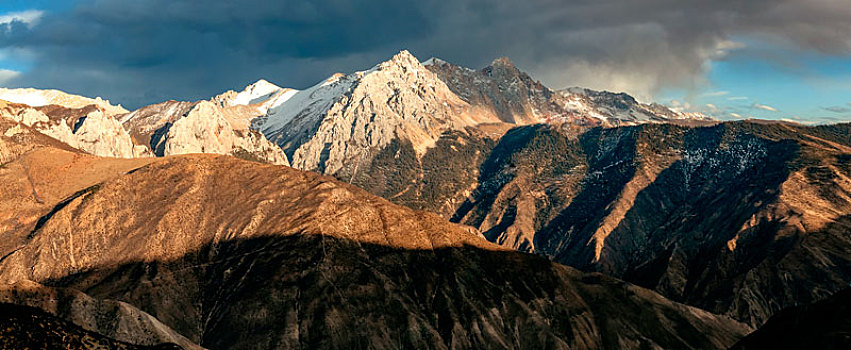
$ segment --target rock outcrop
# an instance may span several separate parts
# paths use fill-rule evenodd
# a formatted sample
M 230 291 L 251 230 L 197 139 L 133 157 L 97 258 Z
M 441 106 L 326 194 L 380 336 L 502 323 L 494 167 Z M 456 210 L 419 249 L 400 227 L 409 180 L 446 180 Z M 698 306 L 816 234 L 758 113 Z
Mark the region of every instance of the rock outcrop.
M 248 121 L 260 112 L 243 111 L 247 116 L 209 101 L 189 102 L 168 101 L 158 104 L 144 107 L 126 115 L 120 116 L 122 122 L 137 143 L 149 146 L 154 156 L 163 156 L 192 153 L 208 153 L 232 155 L 248 159 L 280 165 L 289 165 L 287 158 L 282 150 L 264 138 L 261 133 L 248 129 Z
M 30 106 L 18 104 L 8 104 L 0 114 L 0 118 L 5 118 L 60 141 L 70 146 L 98 156 L 124 158 L 130 158 L 144 155 L 145 151 L 135 147 L 129 135 L 123 127 L 113 116 L 105 114 L 100 107 L 92 105 L 77 109 L 71 109 L 56 105 L 34 108 Z

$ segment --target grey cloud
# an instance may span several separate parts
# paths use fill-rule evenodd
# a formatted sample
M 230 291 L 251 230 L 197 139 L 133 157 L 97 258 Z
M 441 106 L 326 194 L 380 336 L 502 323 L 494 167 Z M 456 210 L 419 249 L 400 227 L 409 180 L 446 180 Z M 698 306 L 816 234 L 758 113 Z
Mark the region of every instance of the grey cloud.
M 823 110 L 835 113 L 851 113 L 851 108 L 847 107 L 839 106 L 832 106 L 828 107 L 821 107 Z
M 720 60 L 738 47 L 730 39 L 750 35 L 768 36 L 785 42 L 799 50 L 813 50 L 827 54 L 847 54 L 851 46 L 851 8 L 830 0 L 700 0 L 595 1 L 517 0 L 496 1 L 474 0 L 424 0 L 411 2 L 387 0 L 192 1 L 188 0 L 82 0 L 68 13 L 46 13 L 36 27 L 13 22 L 0 29 L 0 49 L 19 48 L 35 53 L 34 69 L 13 79 L 11 85 L 59 88 L 88 95 L 99 95 L 134 106 L 169 98 L 190 99 L 207 97 L 222 90 L 239 87 L 262 77 L 285 86 L 305 87 L 332 73 L 366 68 L 405 47 L 422 59 L 435 56 L 476 68 L 499 56 L 508 56 L 539 79 L 556 88 L 575 85 L 627 91 L 647 98 L 663 87 L 693 87 L 702 85 L 707 60 Z

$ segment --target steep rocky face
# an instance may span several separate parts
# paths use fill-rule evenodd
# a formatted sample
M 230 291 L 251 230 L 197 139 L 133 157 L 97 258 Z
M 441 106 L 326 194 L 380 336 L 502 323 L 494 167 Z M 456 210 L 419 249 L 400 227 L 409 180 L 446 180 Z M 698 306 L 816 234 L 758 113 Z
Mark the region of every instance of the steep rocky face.
M 562 97 L 562 105 L 568 115 L 586 115 L 598 119 L 608 125 L 633 125 L 645 122 L 657 122 L 688 121 L 694 123 L 711 123 L 714 119 L 699 113 L 689 113 L 677 112 L 657 103 L 647 104 L 640 103 L 633 97 L 625 93 L 616 93 L 605 91 L 598 91 L 582 88 L 569 88 L 558 92 Z
M 811 305 L 792 307 L 781 311 L 769 319 L 767 323 L 737 343 L 730 350 L 766 349 L 801 349 L 805 348 L 822 349 L 846 349 L 851 347 L 851 319 L 847 316 L 851 310 L 851 289 L 846 289 L 828 298 Z
M 317 171 L 333 175 L 345 168 L 353 173 L 359 166 L 366 166 L 375 154 L 395 140 L 411 143 L 418 154 L 423 154 L 444 132 L 464 129 L 479 122 L 465 115 L 466 104 L 456 96 L 431 72 L 406 50 L 389 60 L 365 71 L 343 76 L 335 76 L 311 88 L 299 92 L 276 107 L 270 109 L 266 117 L 256 120 L 253 127 L 258 128 L 271 140 L 283 148 L 292 159 L 293 166 L 300 169 Z
M 191 340 L 211 348 L 350 348 L 354 347 L 477 348 L 727 348 L 747 331 L 745 325 L 667 300 L 653 292 L 597 274 L 585 274 L 538 257 L 499 249 L 469 228 L 448 223 L 437 216 L 400 207 L 332 179 L 292 169 L 208 155 L 122 160 L 96 158 L 45 148 L 18 159 L 0 170 L 2 207 L 27 206 L 38 220 L 26 221 L 8 231 L 0 271 L 3 283 L 35 282 L 50 288 L 77 290 L 97 300 L 116 300 L 136 307 Z M 84 170 L 73 182 L 49 180 Z M 14 217 L 12 208 L 1 211 Z
M 155 156 L 162 156 L 193 153 L 229 154 L 249 159 L 280 165 L 289 165 L 288 161 L 282 150 L 267 140 L 258 132 L 247 128 L 248 124 L 247 120 L 256 116 L 259 112 L 255 110 L 244 110 L 238 107 L 222 107 L 209 101 L 189 102 L 168 101 L 162 103 L 145 107 L 120 117 L 124 126 L 128 129 L 136 142 L 148 146 Z
M 98 156 L 125 158 L 140 156 L 145 152 L 135 147 L 129 135 L 115 118 L 106 114 L 99 106 L 91 105 L 77 109 L 73 109 L 55 105 L 34 108 L 30 106 L 18 104 L 6 104 L 0 117 L 21 124 L 20 128 L 29 128 L 51 137 L 70 146 Z
M 571 132 L 544 126 L 523 127 L 509 131 L 490 152 L 480 168 L 475 190 L 453 215 L 453 220 L 479 228 L 490 240 L 516 249 L 538 252 L 566 264 L 588 270 L 601 271 L 656 290 L 669 297 L 757 325 L 783 307 L 819 300 L 851 282 L 851 241 L 848 218 L 851 213 L 851 182 L 849 178 L 849 125 L 810 127 L 746 122 L 699 128 L 659 125 Z
M 425 62 L 425 66 L 447 84 L 451 90 L 476 109 L 477 113 L 491 114 L 497 117 L 499 121 L 520 125 L 542 122 L 563 115 L 563 102 L 559 94 L 549 89 L 520 70 L 507 58 L 501 58 L 493 61 L 489 66 L 477 71 L 434 58 Z
M 35 149 L 46 147 L 50 147 L 71 150 L 71 147 L 53 138 L 47 136 L 27 125 L 31 125 L 36 121 L 32 118 L 39 118 L 43 115 L 39 113 L 31 114 L 20 114 L 21 110 L 26 110 L 24 105 L 11 104 L 4 101 L 0 101 L 0 166 L 4 165 L 16 159 L 23 154 Z
M 608 126 L 631 125 L 650 122 L 666 122 L 674 120 L 711 121 L 711 118 L 696 113 L 686 114 L 673 111 L 661 105 L 639 103 L 632 97 L 624 93 L 599 92 L 587 89 L 576 88 L 559 91 L 553 91 L 520 70 L 508 58 L 499 58 L 481 70 L 474 70 L 449 63 L 439 59 L 433 58 L 425 62 L 425 66 L 447 84 L 451 90 L 469 104 L 476 113 L 494 115 L 501 121 L 517 125 L 540 123 L 558 124 L 563 123 L 591 126 L 599 125 Z
M 485 160 L 490 150 L 496 143 L 496 137 L 478 129 L 469 129 L 464 132 L 452 132 L 443 134 L 432 147 L 428 149 L 424 155 L 418 155 L 410 142 L 399 140 L 392 142 L 385 148 L 376 154 L 372 161 L 361 166 L 356 173 L 344 170 L 334 175 L 338 178 L 362 188 L 372 193 L 390 199 L 395 203 L 405 205 L 415 209 L 431 211 L 442 215 L 447 219 L 462 204 L 476 187 L 480 164 Z
M 113 106 L 108 100 L 104 100 L 99 97 L 93 99 L 91 98 L 70 94 L 57 90 L 43 90 L 30 88 L 20 89 L 16 89 L 0 88 L 0 100 L 37 107 L 54 105 L 72 109 L 81 109 L 92 105 L 96 106 L 107 115 L 116 115 L 128 112 L 121 105 Z
M 179 346 L 171 344 L 163 344 L 151 347 L 141 346 L 120 342 L 86 330 L 35 308 L 11 304 L 1 303 L 0 308 L 0 347 L 7 349 L 33 349 L 37 348 L 52 349 L 71 349 L 75 350 L 98 349 L 156 349 L 160 350 L 183 349 Z

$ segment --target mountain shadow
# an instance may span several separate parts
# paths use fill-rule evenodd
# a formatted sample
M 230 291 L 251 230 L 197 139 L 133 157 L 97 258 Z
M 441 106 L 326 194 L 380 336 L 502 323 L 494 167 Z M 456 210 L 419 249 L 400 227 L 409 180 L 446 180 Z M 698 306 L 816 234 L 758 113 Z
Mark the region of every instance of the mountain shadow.
M 0 303 L 0 349 L 38 349 L 101 350 L 181 350 L 182 348 L 174 344 L 163 344 L 155 346 L 139 346 L 114 340 L 93 332 L 87 331 L 78 326 L 36 308 L 4 303 Z
M 203 346 L 213 349 L 265 348 L 270 349 L 299 348 L 331 349 L 404 348 L 563 349 L 666 348 L 701 349 L 726 348 L 747 332 L 747 328 L 731 320 L 668 301 L 653 292 L 595 273 L 585 274 L 537 256 L 508 251 L 493 251 L 472 247 L 450 247 L 431 250 L 406 250 L 319 235 L 294 235 L 241 239 L 206 245 L 202 249 L 172 261 L 132 262 L 109 268 L 92 269 L 58 279 L 40 282 L 51 286 L 76 288 L 96 298 L 121 300 L 141 308 Z
M 811 305 L 793 307 L 780 311 L 770 318 L 767 323 L 734 345 L 730 350 L 771 349 L 785 350 L 810 348 L 815 349 L 837 350 L 851 348 L 851 320 L 848 316 L 851 311 L 851 289 L 845 289 L 826 299 Z

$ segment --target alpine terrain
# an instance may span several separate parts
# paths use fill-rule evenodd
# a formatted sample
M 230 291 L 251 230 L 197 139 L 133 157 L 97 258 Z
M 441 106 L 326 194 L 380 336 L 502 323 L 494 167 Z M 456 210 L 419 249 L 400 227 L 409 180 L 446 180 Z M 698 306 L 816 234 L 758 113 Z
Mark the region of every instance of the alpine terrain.
M 283 88 L 264 80 L 199 101 L 164 101 L 129 111 L 100 98 L 91 99 L 54 90 L 0 89 L 0 299 L 0 344 L 10 347 L 240 349 L 694 349 L 761 348 L 785 338 L 806 339 L 802 326 L 824 347 L 847 344 L 846 320 L 841 316 L 851 279 L 851 124 L 811 125 L 751 120 L 728 122 L 639 101 L 628 94 L 579 88 L 550 89 L 503 57 L 478 70 L 432 58 L 422 62 L 405 50 L 389 59 L 363 71 L 334 75 L 306 89 Z

